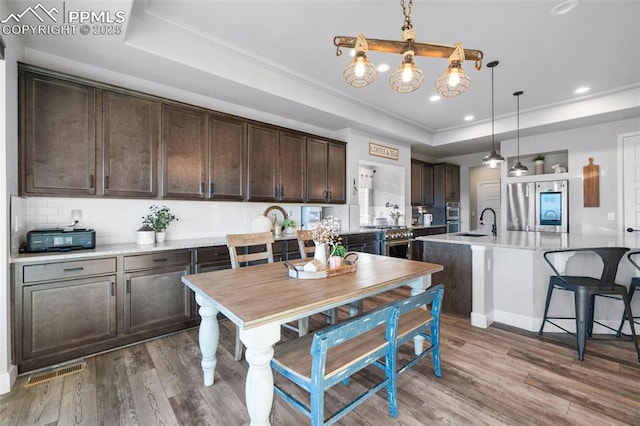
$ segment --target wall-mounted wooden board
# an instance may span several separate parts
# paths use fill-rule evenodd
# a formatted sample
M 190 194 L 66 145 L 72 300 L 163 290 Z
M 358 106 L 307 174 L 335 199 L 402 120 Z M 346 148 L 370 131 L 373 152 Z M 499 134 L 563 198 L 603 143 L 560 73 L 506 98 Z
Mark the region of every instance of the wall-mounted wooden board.
M 583 187 L 584 207 L 600 207 L 599 175 L 599 166 L 594 164 L 593 163 L 593 158 L 589 158 L 589 164 L 583 167 Z

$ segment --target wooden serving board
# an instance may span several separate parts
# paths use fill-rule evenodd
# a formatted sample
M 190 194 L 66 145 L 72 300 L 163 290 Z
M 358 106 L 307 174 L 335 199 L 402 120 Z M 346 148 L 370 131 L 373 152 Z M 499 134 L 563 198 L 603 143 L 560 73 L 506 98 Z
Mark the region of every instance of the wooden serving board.
M 318 279 L 341 275 L 351 273 L 357 271 L 357 266 L 355 262 L 343 261 L 343 265 L 334 269 L 324 269 L 316 271 L 304 271 L 304 266 L 308 261 L 302 262 L 284 262 L 285 266 L 287 267 L 289 276 L 298 279 Z
M 589 164 L 583 167 L 583 187 L 584 207 L 600 207 L 600 196 L 599 191 L 600 187 L 599 182 L 599 166 L 594 164 L 593 163 L 593 158 L 589 158 Z

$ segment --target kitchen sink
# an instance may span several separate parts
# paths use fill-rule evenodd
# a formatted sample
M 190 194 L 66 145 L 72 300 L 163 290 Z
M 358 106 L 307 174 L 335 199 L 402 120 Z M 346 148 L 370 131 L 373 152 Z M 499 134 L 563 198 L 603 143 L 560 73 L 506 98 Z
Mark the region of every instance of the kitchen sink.
M 458 236 L 473 237 L 481 237 L 488 236 L 488 234 L 483 234 L 466 232 L 464 233 L 455 234 Z

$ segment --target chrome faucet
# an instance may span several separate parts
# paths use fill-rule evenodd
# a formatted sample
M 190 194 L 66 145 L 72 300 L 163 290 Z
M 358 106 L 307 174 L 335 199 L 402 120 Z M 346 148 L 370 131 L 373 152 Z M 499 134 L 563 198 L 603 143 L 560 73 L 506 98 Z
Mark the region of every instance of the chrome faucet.
M 493 222 L 491 231 L 493 236 L 497 236 L 496 215 L 496 211 L 492 208 L 485 208 L 481 213 L 479 220 L 481 225 L 484 225 L 483 220 L 484 213 L 487 211 L 491 211 L 493 214 Z

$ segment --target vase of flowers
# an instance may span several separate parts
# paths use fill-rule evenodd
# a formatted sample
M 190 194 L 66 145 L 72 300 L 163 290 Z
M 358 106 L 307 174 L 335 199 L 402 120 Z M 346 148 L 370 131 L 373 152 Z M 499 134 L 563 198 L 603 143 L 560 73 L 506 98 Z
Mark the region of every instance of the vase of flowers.
M 315 246 L 315 251 L 314 258 L 326 266 L 328 259 L 328 253 L 329 245 L 335 241 L 337 241 L 339 229 L 339 226 L 333 217 L 330 216 L 315 224 L 311 231 Z
M 142 224 L 154 230 L 156 234 L 156 242 L 164 242 L 166 235 L 166 229 L 171 222 L 175 220 L 178 220 L 174 214 L 170 212 L 170 209 L 166 206 L 159 206 L 153 205 L 149 207 L 150 213 L 142 217 Z

